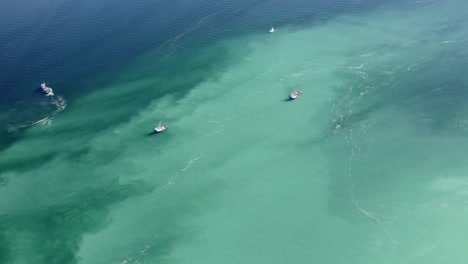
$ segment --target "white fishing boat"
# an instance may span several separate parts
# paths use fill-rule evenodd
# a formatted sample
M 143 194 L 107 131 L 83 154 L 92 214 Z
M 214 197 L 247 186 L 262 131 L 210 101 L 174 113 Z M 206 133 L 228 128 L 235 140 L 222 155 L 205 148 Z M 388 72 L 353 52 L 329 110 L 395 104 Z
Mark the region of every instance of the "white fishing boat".
M 275 32 L 275 29 L 272 27 L 269 31 L 269 33 L 271 33 Z
M 46 96 L 54 96 L 54 94 L 52 88 L 46 86 L 45 82 L 44 81 L 41 85 L 41 86 L 43 93 L 45 93 Z
M 155 133 L 159 133 L 164 131 L 169 127 L 166 125 L 162 125 L 161 120 L 156 127 L 155 126 L 155 130 L 154 128 Z
M 289 96 L 290 99 L 292 100 L 296 99 L 302 95 L 302 91 L 296 91 L 292 92 Z

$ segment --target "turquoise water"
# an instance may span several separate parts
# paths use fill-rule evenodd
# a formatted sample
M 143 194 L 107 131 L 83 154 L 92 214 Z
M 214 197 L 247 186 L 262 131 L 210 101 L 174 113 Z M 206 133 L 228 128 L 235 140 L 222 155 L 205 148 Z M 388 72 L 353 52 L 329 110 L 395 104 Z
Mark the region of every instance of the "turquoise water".
M 165 1 L 128 3 L 99 1 L 30 3 L 9 0 L 0 13 L 2 73 L 0 179 L 0 263 L 443 263 L 467 263 L 466 252 L 468 184 L 465 148 L 468 142 L 468 120 L 466 67 L 468 56 L 467 4 L 458 0 L 399 3 L 328 1 L 324 3 L 297 0 L 282 4 L 275 1 Z M 45 97 L 35 91 L 43 80 L 53 87 L 56 97 Z M 171 127 L 158 136 L 151 132 L 160 119 Z M 285 101 L 293 89 L 303 90 L 303 96 L 296 101 Z M 18 14 L 17 24 L 5 21 L 4 10 Z M 274 25 L 276 33 L 267 32 Z

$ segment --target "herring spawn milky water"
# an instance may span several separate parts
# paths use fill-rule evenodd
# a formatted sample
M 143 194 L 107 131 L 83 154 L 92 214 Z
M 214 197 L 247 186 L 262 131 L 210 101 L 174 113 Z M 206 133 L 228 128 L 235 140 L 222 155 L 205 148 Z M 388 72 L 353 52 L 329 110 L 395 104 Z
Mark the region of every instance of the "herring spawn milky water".
M 466 263 L 467 234 L 468 165 L 465 149 L 468 143 L 467 69 L 468 53 L 468 6 L 463 0 L 435 1 L 249 1 L 51 1 L 30 2 L 5 0 L 0 11 L 0 90 L 0 189 L 0 263 L 361 263 Z M 37 91 L 43 81 L 54 90 L 54 97 L 47 97 Z M 152 133 L 159 120 L 170 126 L 163 134 Z M 304 92 L 296 101 L 286 100 L 294 89 Z

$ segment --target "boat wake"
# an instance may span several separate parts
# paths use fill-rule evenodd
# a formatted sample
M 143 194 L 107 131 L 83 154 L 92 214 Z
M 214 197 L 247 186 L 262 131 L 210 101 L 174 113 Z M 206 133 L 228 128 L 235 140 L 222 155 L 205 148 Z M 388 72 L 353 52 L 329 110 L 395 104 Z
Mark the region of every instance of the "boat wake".
M 185 167 L 181 170 L 184 171 L 185 171 L 191 167 L 192 165 L 193 164 L 201 158 L 201 156 L 199 156 L 197 157 L 192 158 L 187 162 L 185 163 Z
M 168 44 L 173 44 L 185 37 L 189 34 L 195 31 L 206 23 L 206 21 L 224 12 L 226 10 L 222 10 L 217 12 L 216 12 L 206 16 L 197 20 L 193 26 L 182 32 L 164 42 L 156 48 L 158 48 L 158 49 L 163 47 L 167 45 Z
M 48 105 L 52 106 L 54 110 L 50 112 L 45 116 L 38 120 L 24 124 L 18 125 L 9 125 L 8 128 L 8 132 L 12 132 L 39 124 L 47 125 L 51 125 L 52 119 L 59 113 L 65 109 L 66 109 L 67 105 L 67 101 L 61 96 L 57 96 L 52 98 L 51 98 L 50 102 Z
M 215 129 L 209 133 L 203 136 L 203 138 L 205 138 L 213 136 L 223 132 L 226 130 L 226 127 L 221 127 L 223 128 L 219 128 Z

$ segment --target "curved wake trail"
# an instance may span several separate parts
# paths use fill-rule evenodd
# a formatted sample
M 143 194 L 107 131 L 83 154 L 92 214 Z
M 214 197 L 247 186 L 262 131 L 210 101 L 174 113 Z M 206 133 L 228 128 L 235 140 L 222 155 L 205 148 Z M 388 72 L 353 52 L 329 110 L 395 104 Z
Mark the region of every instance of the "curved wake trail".
M 44 117 L 38 120 L 29 123 L 18 125 L 12 125 L 8 126 L 8 130 L 9 132 L 13 132 L 17 130 L 26 128 L 31 127 L 38 124 L 43 124 L 50 125 L 52 121 L 53 118 L 59 113 L 66 109 L 67 105 L 67 101 L 61 96 L 54 96 L 51 100 L 49 104 L 54 106 L 55 110 L 49 113 Z

